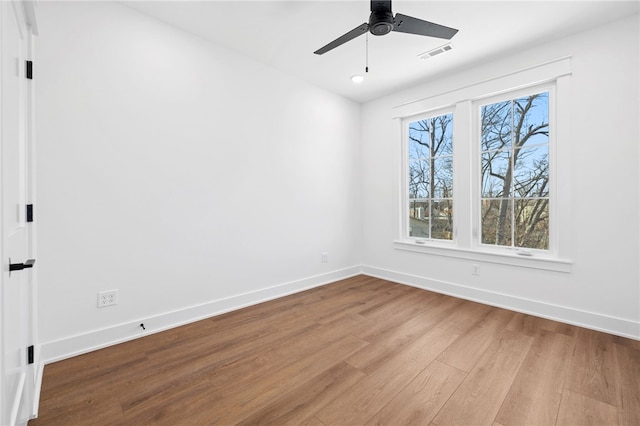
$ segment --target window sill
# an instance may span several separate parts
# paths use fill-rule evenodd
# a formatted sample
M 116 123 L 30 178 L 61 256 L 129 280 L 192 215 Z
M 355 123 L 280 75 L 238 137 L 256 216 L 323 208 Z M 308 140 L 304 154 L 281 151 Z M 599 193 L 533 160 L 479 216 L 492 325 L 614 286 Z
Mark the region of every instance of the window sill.
M 488 263 L 492 263 L 558 272 L 567 273 L 571 272 L 572 264 L 571 260 L 546 257 L 536 256 L 524 256 L 516 254 L 498 253 L 454 247 L 439 246 L 417 243 L 411 240 L 404 241 L 398 240 L 394 242 L 394 248 L 397 250 L 428 254 Z

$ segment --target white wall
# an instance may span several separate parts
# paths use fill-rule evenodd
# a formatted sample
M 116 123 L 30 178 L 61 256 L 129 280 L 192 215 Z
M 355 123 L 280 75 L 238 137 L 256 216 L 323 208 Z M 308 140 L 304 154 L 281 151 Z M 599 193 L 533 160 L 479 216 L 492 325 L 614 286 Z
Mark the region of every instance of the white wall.
M 366 104 L 363 110 L 363 262 L 366 273 L 464 297 L 631 337 L 640 338 L 639 231 L 639 124 L 639 40 L 638 15 L 530 50 L 513 54 Z M 395 106 L 507 74 L 566 56 L 571 56 L 570 138 L 557 142 L 571 153 L 569 162 L 557 167 L 571 167 L 568 192 L 570 199 L 571 220 L 560 225 L 569 228 L 569 247 L 565 247 L 573 263 L 570 273 L 546 271 L 488 263 L 481 265 L 481 276 L 471 276 L 471 261 L 396 250 L 393 245 L 397 196 L 393 189 L 399 165 L 394 162 L 398 138 L 391 119 Z
M 55 3 L 42 1 L 38 7 L 40 32 L 36 61 L 38 202 L 37 207 L 40 341 L 45 362 L 144 334 L 138 325 L 143 320 L 149 332 L 361 272 L 486 302 L 640 339 L 639 236 L 640 153 L 639 149 L 638 29 L 637 16 L 544 46 L 504 57 L 369 103 L 363 107 L 144 16 L 119 4 L 90 2 Z M 471 275 L 470 261 L 394 250 L 395 198 L 394 127 L 389 117 L 394 106 L 565 56 L 572 56 L 572 116 L 570 146 L 572 152 L 570 182 L 572 221 L 563 225 L 570 228 L 571 273 L 552 272 L 481 263 L 481 277 Z M 615 217 L 601 233 L 596 230 L 593 207 L 601 193 L 617 202 L 615 210 L 597 213 Z M 119 305 L 96 309 L 98 290 L 119 289 Z M 320 252 L 329 252 L 329 263 L 320 263 Z
M 116 4 L 91 2 L 54 3 L 42 1 L 38 8 L 40 29 L 35 76 L 37 87 L 38 252 L 40 337 L 45 362 L 142 334 L 139 322 L 144 320 L 147 332 L 354 274 L 360 263 L 360 106 Z M 119 289 L 119 305 L 100 309 L 96 307 L 97 291 Z M 329 263 L 321 263 L 321 252 L 328 252 Z

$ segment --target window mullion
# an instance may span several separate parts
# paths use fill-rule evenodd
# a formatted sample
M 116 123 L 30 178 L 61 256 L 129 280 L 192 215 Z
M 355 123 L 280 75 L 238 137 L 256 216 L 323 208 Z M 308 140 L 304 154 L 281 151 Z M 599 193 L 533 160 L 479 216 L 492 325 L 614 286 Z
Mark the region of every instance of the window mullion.
M 453 158 L 454 178 L 453 204 L 454 214 L 454 233 L 458 247 L 465 248 L 472 248 L 474 241 L 473 233 L 477 226 L 473 219 L 480 201 L 474 188 L 479 187 L 476 175 L 479 171 L 477 162 L 473 160 L 478 158 L 475 144 L 473 142 L 477 133 L 475 129 L 476 123 L 473 114 L 472 101 L 466 100 L 456 104 L 455 109 L 454 134 Z
M 510 179 L 510 191 L 508 197 L 511 208 L 510 209 L 510 234 L 511 247 L 516 247 L 515 240 L 515 163 L 516 147 L 515 143 L 516 139 L 515 128 L 515 103 L 512 99 L 511 104 L 511 145 L 510 166 L 511 170 Z

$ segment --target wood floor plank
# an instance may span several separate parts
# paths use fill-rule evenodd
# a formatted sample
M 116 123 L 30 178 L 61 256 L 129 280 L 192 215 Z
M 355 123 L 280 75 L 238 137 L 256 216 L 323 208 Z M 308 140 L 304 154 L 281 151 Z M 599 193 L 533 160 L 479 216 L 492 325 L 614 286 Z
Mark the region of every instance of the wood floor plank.
M 479 322 L 468 331 L 462 335 L 439 356 L 438 360 L 465 372 L 470 372 L 478 361 L 480 357 L 493 343 L 497 339 L 499 334 L 510 322 L 515 313 L 502 309 L 493 309 L 483 320 Z
M 234 424 L 253 414 L 270 402 L 275 402 L 287 388 L 309 380 L 320 372 L 330 368 L 351 352 L 361 348 L 366 342 L 352 336 L 345 336 L 306 357 L 275 371 L 262 371 L 258 373 L 245 368 L 242 373 L 242 382 L 238 376 L 238 384 L 220 385 L 217 381 L 219 376 L 208 376 L 210 386 L 199 386 L 195 389 L 185 389 L 184 394 L 189 398 L 170 398 L 167 404 L 162 404 L 164 398 L 147 405 L 143 409 L 125 413 L 126 418 L 134 424 L 146 424 L 151 421 L 159 425 L 176 425 L 183 421 L 184 416 L 188 412 L 190 424 Z
M 309 317 L 320 323 L 325 324 L 332 322 L 341 317 L 352 313 L 357 314 L 382 306 L 386 306 L 393 301 L 406 295 L 411 290 L 404 286 L 399 286 L 395 285 L 387 288 L 382 288 L 377 285 L 373 285 L 369 288 L 361 288 L 342 294 L 339 305 L 327 299 L 311 304 L 304 305 Z
M 394 293 L 390 292 L 385 292 L 384 294 L 370 295 L 372 296 L 363 298 L 363 294 L 353 294 L 353 302 L 345 306 L 334 306 L 330 308 L 325 308 L 313 316 L 314 320 L 322 324 L 327 324 L 340 319 L 349 314 L 355 314 L 362 315 L 362 312 L 369 309 L 387 305 L 395 302 L 399 298 L 406 297 L 406 294 L 398 292 Z
M 633 340 L 631 339 L 618 336 L 612 336 L 613 342 L 615 344 L 623 346 L 640 351 L 640 340 Z
M 101 382 L 115 378 L 114 372 L 128 368 L 140 362 L 145 362 L 148 358 L 144 352 L 136 351 L 131 349 L 134 345 L 124 343 L 87 354 L 77 356 L 63 362 L 56 362 L 48 365 L 45 374 L 48 379 L 43 385 L 43 391 L 50 391 L 55 393 L 57 389 L 63 389 L 66 393 L 67 389 L 66 385 L 72 384 L 82 381 L 89 383 L 96 382 Z
M 234 422 L 245 418 L 264 407 L 269 403 L 274 403 L 280 396 L 301 384 L 310 380 L 323 372 L 332 368 L 352 353 L 366 346 L 368 343 L 354 336 L 348 335 L 297 361 L 276 372 L 272 372 L 261 380 L 252 384 L 250 391 L 240 395 L 233 392 L 227 395 L 221 407 L 226 407 L 224 415 L 219 419 L 223 424 Z
M 528 336 L 507 330 L 503 330 L 491 347 L 482 356 L 474 368 L 432 422 L 437 425 L 491 425 L 530 347 L 532 338 Z
M 354 331 L 354 334 L 372 343 L 366 348 L 352 355 L 347 361 L 356 367 L 367 373 L 371 372 L 375 370 L 390 357 L 394 355 L 430 329 L 442 318 L 450 313 L 459 304 L 455 299 L 449 298 L 436 307 L 431 308 L 427 307 L 423 312 L 413 316 L 409 319 L 393 328 L 382 327 L 382 331 L 379 335 L 375 336 L 363 331 L 370 324 L 367 322 L 362 324 L 362 328 Z
M 533 336 L 540 330 L 544 330 L 556 332 L 559 327 L 559 323 L 547 319 L 520 313 L 515 313 L 509 324 L 507 325 L 507 329 L 514 331 L 518 331 L 528 335 Z
M 600 401 L 569 390 L 565 389 L 563 393 L 557 420 L 556 426 L 599 426 L 618 425 L 617 409 L 613 406 Z
M 613 347 L 613 336 L 592 330 L 579 329 L 575 336 L 576 342 L 569 369 L 566 387 L 575 392 L 614 406 L 617 402 L 615 362 Z
M 573 351 L 573 339 L 565 335 L 552 332 L 539 328 L 532 344 L 496 418 L 498 422 L 506 426 L 517 426 L 521 425 L 542 426 L 555 424 L 563 390 L 567 363 Z
M 433 328 L 389 359 L 347 391 L 337 397 L 318 412 L 315 416 L 327 425 L 342 425 L 359 424 L 373 417 L 383 407 L 397 395 L 403 387 L 410 382 L 436 358 L 457 336 L 437 328 Z
M 372 419 L 368 421 L 366 425 L 428 425 L 467 375 L 462 371 L 434 360 L 382 409 Z
M 218 384 L 235 383 L 244 380 L 249 372 L 255 372 L 270 368 L 270 364 L 275 364 L 281 359 L 276 350 L 290 347 L 292 341 L 301 336 L 308 340 L 310 331 L 318 329 L 319 325 L 315 326 L 293 332 L 276 332 L 251 340 L 240 339 L 234 344 L 226 344 L 221 347 L 214 347 L 211 351 L 205 348 L 189 351 L 187 355 L 182 357 L 177 353 L 165 360 L 159 358 L 139 368 L 147 373 L 130 382 L 126 388 L 121 391 L 120 396 L 124 411 L 128 412 L 134 408 L 140 406 L 145 407 L 147 403 L 153 404 L 158 395 L 166 395 L 184 386 L 188 386 L 195 377 L 203 377 L 216 373 Z M 300 354 L 301 346 L 296 346 L 289 352 L 292 357 Z M 167 376 L 173 377 L 171 383 L 167 386 Z M 262 354 L 261 358 L 253 354 L 257 351 Z M 223 369 L 230 365 L 235 366 L 235 369 Z
M 284 366 L 319 350 L 328 342 L 336 341 L 341 336 L 334 331 L 317 324 L 312 334 L 304 331 L 295 334 L 283 335 L 277 340 L 272 341 L 268 349 L 260 351 L 256 354 L 250 345 L 246 345 L 245 350 L 231 357 L 228 356 L 229 351 L 215 352 L 200 354 L 198 358 L 180 367 L 172 366 L 167 370 L 152 373 L 132 384 L 122 396 L 124 413 L 132 416 L 141 411 L 147 412 L 157 405 L 158 395 L 169 395 L 193 386 L 199 386 L 206 377 L 211 388 L 222 390 L 228 387 L 240 388 L 252 383 L 255 377 L 275 372 Z M 175 377 L 170 386 L 163 386 L 162 378 L 169 374 Z
M 468 331 L 473 326 L 483 320 L 485 316 L 489 314 L 493 308 L 482 304 L 465 300 L 449 315 L 436 325 L 442 329 L 449 331 L 455 334 L 461 335 Z
M 396 305 L 385 311 L 369 312 L 369 316 L 364 316 L 369 321 L 354 333 L 367 340 L 372 340 L 383 334 L 386 330 L 413 318 L 419 316 L 429 329 L 452 313 L 452 311 L 462 303 L 461 300 L 440 295 L 434 295 L 429 292 L 429 297 L 416 300 L 415 295 L 411 294 L 403 301 L 405 305 Z M 402 320 L 397 320 L 387 323 L 387 313 L 395 315 L 401 315 Z M 407 310 L 403 309 L 406 305 Z
M 418 316 L 424 316 L 423 313 L 431 309 L 431 303 L 434 303 L 437 299 L 433 293 L 426 292 L 421 298 L 420 291 L 412 288 L 410 292 L 388 303 L 384 306 L 378 306 L 360 313 L 367 321 L 360 329 L 354 332 L 358 336 L 368 341 L 372 341 L 387 330 L 391 329 L 406 322 L 408 318 L 412 318 Z
M 304 420 L 314 416 L 316 412 L 333 399 L 333 395 L 345 392 L 366 375 L 348 363 L 340 362 L 333 367 L 299 386 L 294 388 L 271 404 L 259 410 L 238 424 L 243 425 L 261 425 L 265 424 L 282 425 L 295 425 L 302 424 Z
M 616 364 L 617 396 L 619 417 L 621 425 L 640 425 L 640 350 L 634 349 L 632 345 L 614 344 Z
M 28 424 L 34 426 L 70 426 L 68 425 L 81 426 L 110 425 L 122 425 L 126 423 L 116 396 L 108 398 L 101 397 L 97 398 L 91 397 L 84 401 L 76 402 L 74 404 L 57 407 L 45 406 L 39 409 L 47 411 L 47 417 L 42 417 L 38 419 L 30 420 Z
M 63 374 L 70 371 L 65 362 L 59 362 L 45 368 L 43 379 L 42 394 L 46 394 L 48 398 L 41 398 L 40 408 L 41 412 L 69 413 L 81 408 L 86 411 L 94 413 L 96 417 L 100 417 L 99 412 L 104 411 L 116 414 L 120 412 L 120 403 L 116 404 L 112 407 L 113 401 L 112 397 L 114 393 L 126 386 L 127 378 L 120 372 L 135 368 L 146 361 L 146 357 L 131 358 L 125 357 L 120 361 L 112 360 L 112 364 L 106 362 L 102 353 L 93 360 L 90 354 L 81 356 L 79 361 L 68 364 L 75 367 L 75 371 L 69 374 L 71 380 Z M 106 354 L 111 359 L 111 351 Z
M 166 425 L 257 424 L 322 426 L 376 424 L 456 424 L 505 426 L 552 423 L 555 410 L 558 424 L 640 425 L 640 342 L 486 306 L 366 276 L 357 276 L 82 355 L 45 366 L 39 415 L 30 425 Z
M 327 426 L 315 417 L 312 417 L 300 423 L 299 422 L 299 426 Z

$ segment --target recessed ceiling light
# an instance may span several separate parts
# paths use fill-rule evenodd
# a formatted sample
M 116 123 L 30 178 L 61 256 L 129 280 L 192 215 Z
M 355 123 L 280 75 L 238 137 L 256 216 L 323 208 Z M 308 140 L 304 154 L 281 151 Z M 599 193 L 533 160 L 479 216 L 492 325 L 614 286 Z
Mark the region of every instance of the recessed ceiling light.
M 351 76 L 352 83 L 362 83 L 364 79 L 365 78 L 361 75 L 355 75 Z

